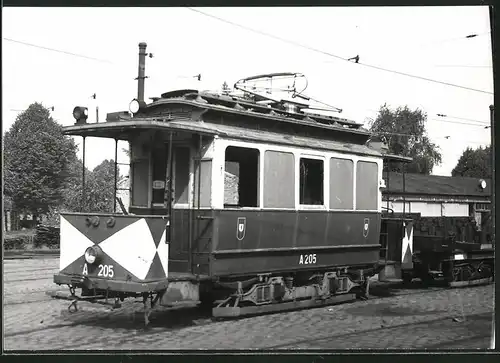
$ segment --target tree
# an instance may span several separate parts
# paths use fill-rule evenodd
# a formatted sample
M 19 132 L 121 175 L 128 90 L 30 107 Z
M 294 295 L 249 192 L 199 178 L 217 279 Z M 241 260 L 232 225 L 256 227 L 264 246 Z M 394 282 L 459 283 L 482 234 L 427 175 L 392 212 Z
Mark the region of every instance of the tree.
M 47 213 L 52 208 L 60 205 L 63 199 L 66 181 L 70 174 L 70 164 L 76 157 L 77 147 L 71 138 L 62 134 L 62 126 L 52 119 L 48 109 L 39 103 L 33 103 L 24 111 L 18 115 L 15 122 L 4 136 L 4 174 L 5 186 L 4 193 L 12 199 L 13 207 L 17 210 L 37 215 Z
M 65 191 L 62 205 L 61 206 L 60 211 L 70 211 L 74 212 L 82 210 L 82 171 L 83 163 L 81 159 L 75 158 L 70 165 L 69 175 L 66 181 L 65 186 Z M 92 172 L 87 168 L 85 168 L 85 172 L 86 180 L 88 180 L 89 176 Z
M 93 212 L 100 212 L 109 213 L 113 212 L 113 209 L 115 201 L 115 164 L 113 160 L 104 160 L 102 163 L 95 167 L 90 175 L 86 184 L 85 197 L 86 195 L 86 211 Z M 117 170 L 117 182 L 119 179 L 119 170 Z
M 411 110 L 406 106 L 391 110 L 385 103 L 380 109 L 377 118 L 370 124 L 370 130 L 379 135 L 384 136 L 387 141 L 389 153 L 410 157 L 414 160 L 405 166 L 405 170 L 410 173 L 424 174 L 429 175 L 432 171 L 433 167 L 440 164 L 442 159 L 437 145 L 431 142 L 427 135 L 425 124 L 427 116 L 421 109 Z M 390 171 L 402 172 L 402 167 L 399 163 L 391 163 Z
M 86 212 L 96 212 L 109 213 L 113 212 L 114 200 L 114 182 L 115 164 L 113 160 L 105 160 L 91 171 L 85 168 L 85 197 L 82 192 L 83 182 L 82 170 L 83 162 L 78 158 L 71 166 L 71 175 L 66 185 L 66 191 L 62 210 L 67 211 L 78 211 L 82 210 Z M 119 174 L 119 170 L 117 170 L 117 182 L 120 183 L 122 178 Z
M 465 150 L 452 171 L 452 176 L 483 178 L 492 178 L 492 172 L 491 147 L 489 146 L 483 148 L 482 146 L 474 150 L 469 147 Z

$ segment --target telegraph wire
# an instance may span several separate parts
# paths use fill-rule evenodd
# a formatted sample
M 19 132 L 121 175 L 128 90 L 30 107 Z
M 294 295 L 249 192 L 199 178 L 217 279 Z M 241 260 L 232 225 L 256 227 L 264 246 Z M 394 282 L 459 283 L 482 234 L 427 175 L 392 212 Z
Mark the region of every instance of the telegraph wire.
M 74 53 L 57 49 L 47 47 L 29 43 L 21 41 L 3 37 L 3 41 L 4 40 L 24 45 L 37 48 L 60 53 L 68 55 L 96 61 L 101 62 L 112 64 L 114 64 L 113 63 L 107 60 L 100 59 L 76 53 Z
M 187 9 L 200 14 L 220 21 L 228 24 L 278 40 L 284 42 L 300 47 L 338 59 L 352 63 L 346 58 L 309 46 L 287 39 L 239 24 L 233 22 L 199 10 L 190 7 L 186 7 Z M 381 67 L 360 62 L 359 61 L 355 63 L 366 67 L 400 75 L 430 82 L 468 90 L 492 95 L 494 93 L 492 92 L 473 88 L 442 81 L 432 79 L 425 77 L 414 75 L 399 71 L 392 70 Z

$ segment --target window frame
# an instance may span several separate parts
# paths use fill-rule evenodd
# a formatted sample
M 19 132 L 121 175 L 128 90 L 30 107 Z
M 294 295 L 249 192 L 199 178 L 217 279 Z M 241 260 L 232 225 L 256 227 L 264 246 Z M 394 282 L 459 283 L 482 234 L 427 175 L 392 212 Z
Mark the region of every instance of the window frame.
M 183 143 L 173 144 L 174 156 L 172 166 L 174 171 L 172 181 L 174 187 L 175 193 L 178 190 L 175 188 L 177 175 L 176 169 L 177 165 L 177 159 L 176 157 L 178 148 L 184 148 L 189 150 L 189 154 L 188 159 L 189 159 L 188 174 L 188 191 L 187 189 L 188 198 L 187 203 L 181 203 L 175 202 L 175 196 L 174 199 L 173 208 L 180 209 L 186 209 L 191 207 L 192 201 L 192 195 L 191 191 L 193 187 L 193 170 L 194 166 L 193 159 L 193 149 L 190 145 Z
M 151 209 L 152 201 L 152 171 L 151 167 L 152 163 L 151 148 L 147 147 L 147 151 L 142 150 L 139 154 L 140 157 L 136 157 L 136 148 L 144 148 L 144 145 L 150 144 L 151 134 L 146 132 L 138 135 L 134 140 L 129 141 L 130 159 L 129 157 L 130 173 L 130 195 L 129 208 L 140 209 Z M 135 186 L 134 169 L 134 165 L 137 161 L 136 160 L 146 161 L 147 165 L 147 195 L 146 199 L 147 199 L 146 205 L 138 205 L 134 204 L 134 190 Z
M 149 180 L 149 205 L 151 209 L 160 209 L 165 207 L 165 203 L 154 203 L 153 200 L 153 181 L 154 181 L 153 177 L 154 171 L 153 173 L 154 167 L 153 152 L 154 146 L 151 146 L 149 152 L 150 161 Z M 165 149 L 168 153 L 169 146 L 168 145 L 168 141 L 164 140 L 161 140 L 165 147 Z M 168 155 L 167 157 L 165 171 L 165 179 L 163 180 L 165 183 L 166 179 L 167 175 L 166 175 L 168 167 Z M 166 184 L 164 188 L 167 188 Z M 173 149 L 173 144 L 172 146 L 172 151 Z
M 297 156 L 294 150 L 277 150 L 274 148 L 267 147 L 263 149 L 262 156 L 262 164 L 261 173 L 262 177 L 261 190 L 262 197 L 261 204 L 263 210 L 296 210 L 297 206 L 296 187 L 297 189 L 296 170 L 296 166 Z M 264 198 L 265 192 L 265 171 L 266 155 L 268 152 L 273 153 L 277 153 L 290 155 L 293 157 L 292 170 L 294 183 L 293 192 L 293 202 L 291 207 L 266 207 Z
M 224 210 L 261 210 L 263 205 L 263 164 L 262 160 L 263 156 L 263 149 L 261 144 L 255 144 L 227 139 L 223 139 L 221 143 L 220 164 L 220 175 L 221 179 L 220 182 L 222 188 L 218 187 L 220 195 L 215 194 L 215 185 L 217 185 L 215 172 L 217 168 L 213 165 L 212 184 L 212 205 L 215 209 L 220 203 L 220 208 Z M 254 150 L 258 152 L 257 163 L 257 206 L 226 206 L 224 202 L 225 200 L 225 192 L 226 152 L 229 147 Z M 217 197 L 217 201 L 213 200 Z
M 299 151 L 296 155 L 295 169 L 296 193 L 296 199 L 295 204 L 297 210 L 329 210 L 329 204 L 328 206 L 329 198 L 330 194 L 327 185 L 329 185 L 329 167 L 325 161 L 327 156 L 327 152 L 322 155 L 314 154 L 302 151 Z M 303 204 L 300 203 L 300 190 L 301 186 L 300 179 L 300 165 L 301 159 L 305 159 L 318 160 L 322 161 L 323 167 L 323 202 L 321 205 Z
M 355 186 L 353 190 L 354 198 L 354 204 L 353 211 L 358 212 L 381 212 L 382 204 L 382 195 L 381 190 L 380 181 L 382 177 L 382 159 L 379 160 L 374 158 L 359 156 L 355 158 L 354 177 L 354 184 Z M 376 191 L 377 189 L 376 206 L 374 209 L 358 209 L 357 196 L 358 189 L 357 186 L 357 178 L 358 164 L 359 162 L 372 163 L 377 166 L 377 184 Z
M 342 154 L 331 154 L 331 152 L 328 156 L 328 164 L 329 172 L 328 176 L 329 180 L 328 187 L 329 192 L 328 207 L 328 211 L 335 211 L 339 212 L 346 211 L 352 212 L 356 211 L 356 172 L 357 158 L 354 157 L 354 155 Z M 339 160 L 343 160 L 351 162 L 352 170 L 352 182 L 351 184 L 352 188 L 352 192 L 351 196 L 352 206 L 350 209 L 340 208 L 332 208 L 330 201 L 331 191 L 331 174 L 332 172 L 331 167 L 331 163 L 333 159 Z

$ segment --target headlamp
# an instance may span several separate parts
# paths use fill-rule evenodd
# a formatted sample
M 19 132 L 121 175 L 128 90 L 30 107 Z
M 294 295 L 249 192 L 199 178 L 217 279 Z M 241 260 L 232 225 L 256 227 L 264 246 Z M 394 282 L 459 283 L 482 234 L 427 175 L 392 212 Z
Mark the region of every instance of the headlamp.
M 134 99 L 130 102 L 129 107 L 129 109 L 132 114 L 134 114 L 138 112 L 140 110 L 141 106 L 140 102 L 136 99 Z
M 101 256 L 101 249 L 97 246 L 90 246 L 92 247 L 88 247 L 85 252 L 85 261 L 89 264 L 93 264 L 97 262 Z

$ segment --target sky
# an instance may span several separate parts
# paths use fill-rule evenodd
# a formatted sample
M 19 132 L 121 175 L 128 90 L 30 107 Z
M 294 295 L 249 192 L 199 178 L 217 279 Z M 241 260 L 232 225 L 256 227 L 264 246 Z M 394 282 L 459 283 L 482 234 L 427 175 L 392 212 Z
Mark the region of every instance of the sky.
M 443 162 L 432 171 L 436 175 L 450 175 L 464 149 L 490 145 L 489 112 L 489 105 L 493 103 L 493 77 L 490 28 L 488 7 L 433 7 L 405 7 L 195 8 L 205 13 L 230 21 L 233 25 L 186 8 L 3 8 L 2 17 L 2 98 L 2 133 L 8 130 L 14 122 L 17 114 L 34 102 L 40 102 L 47 107 L 54 107 L 52 117 L 65 126 L 73 125 L 72 110 L 77 105 L 89 107 L 89 122 L 95 122 L 95 107 L 99 107 L 99 120 L 103 122 L 107 112 L 126 111 L 131 100 L 137 96 L 138 42 L 146 42 L 154 58 L 147 58 L 145 94 L 146 99 L 177 88 L 196 88 L 202 90 L 219 90 L 224 81 L 231 85 L 241 78 L 272 72 L 298 72 L 307 75 L 308 89 L 303 93 L 344 110 L 339 116 L 363 123 L 375 118 L 379 107 L 385 103 L 390 107 L 407 106 L 422 109 L 428 116 L 426 127 L 432 141 L 440 146 Z M 86 143 L 86 164 L 91 170 L 104 160 L 114 158 L 114 140 L 90 138 Z M 370 65 L 483 91 L 479 92 L 405 76 L 361 65 Z M 334 57 L 345 58 L 360 56 L 360 65 Z M 266 33 L 303 45 L 291 44 L 258 33 Z M 25 45 L 18 42 L 54 49 L 60 52 Z M 81 137 L 75 137 L 81 156 Z M 254 32 L 238 27 L 234 23 L 259 31 Z M 118 159 L 123 162 L 126 156 L 120 152 Z M 201 82 L 192 77 L 201 73 Z M 478 34 L 472 38 L 465 38 L 471 34 Z

